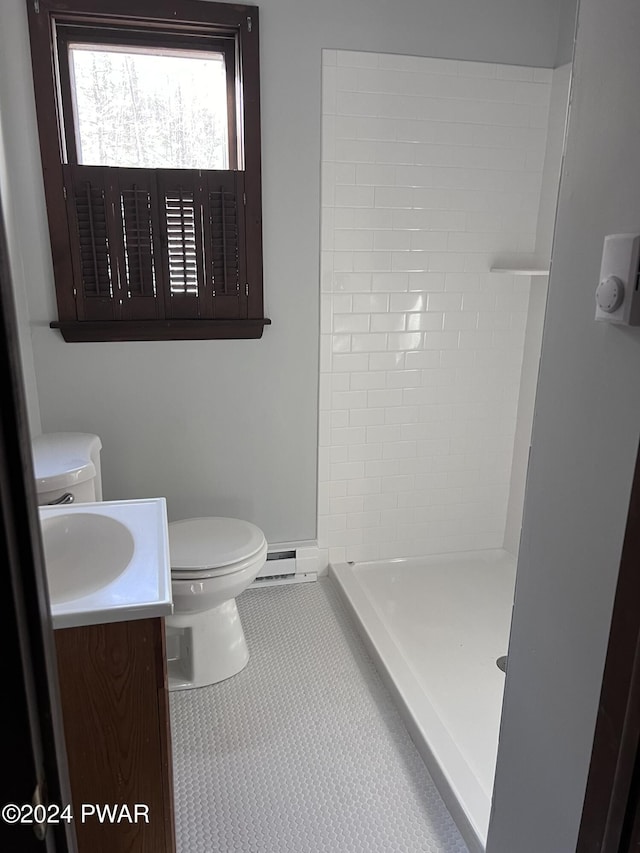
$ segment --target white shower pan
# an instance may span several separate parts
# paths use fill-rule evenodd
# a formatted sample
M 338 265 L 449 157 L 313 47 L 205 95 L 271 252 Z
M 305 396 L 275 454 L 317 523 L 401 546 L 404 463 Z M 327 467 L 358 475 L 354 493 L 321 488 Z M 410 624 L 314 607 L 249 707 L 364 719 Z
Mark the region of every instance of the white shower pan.
M 438 788 L 472 853 L 485 850 L 492 794 L 505 675 L 495 661 L 507 652 L 515 579 L 516 559 L 504 550 L 483 550 L 416 558 L 331 565 L 330 571 L 355 615 L 371 653 L 399 703 L 410 732 Z

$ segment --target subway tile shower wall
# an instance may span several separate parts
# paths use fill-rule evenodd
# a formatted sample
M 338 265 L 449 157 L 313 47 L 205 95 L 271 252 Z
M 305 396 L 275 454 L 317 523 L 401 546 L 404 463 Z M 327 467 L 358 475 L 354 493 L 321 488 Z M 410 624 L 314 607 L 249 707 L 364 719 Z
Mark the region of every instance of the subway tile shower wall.
M 318 539 L 332 562 L 411 556 L 503 546 L 530 279 L 488 271 L 498 255 L 534 252 L 551 84 L 551 70 L 491 64 L 328 50 L 323 52 L 321 271 L 321 317 Z

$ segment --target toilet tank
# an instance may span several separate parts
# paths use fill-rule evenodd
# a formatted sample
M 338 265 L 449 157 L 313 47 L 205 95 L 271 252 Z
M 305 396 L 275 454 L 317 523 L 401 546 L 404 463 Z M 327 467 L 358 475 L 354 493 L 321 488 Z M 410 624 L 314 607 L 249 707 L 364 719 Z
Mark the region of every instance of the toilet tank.
M 102 501 L 102 489 L 100 460 L 101 440 L 97 435 L 83 433 L 61 432 L 43 434 L 32 439 L 32 449 L 38 504 L 43 505 L 52 503 L 67 493 L 73 494 L 74 502 Z

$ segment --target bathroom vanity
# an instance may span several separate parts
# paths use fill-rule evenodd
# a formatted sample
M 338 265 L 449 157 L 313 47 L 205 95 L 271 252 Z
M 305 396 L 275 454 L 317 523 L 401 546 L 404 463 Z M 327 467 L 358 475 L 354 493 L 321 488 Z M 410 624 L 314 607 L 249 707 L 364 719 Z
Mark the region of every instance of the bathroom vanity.
M 137 620 L 65 628 L 54 631 L 57 652 L 60 690 L 76 832 L 79 853 L 125 853 L 174 853 L 175 842 L 171 754 L 164 626 L 161 616 Z M 118 808 L 100 819 L 98 808 L 106 805 Z M 85 809 L 85 817 L 82 821 L 82 803 Z M 94 812 L 87 805 L 96 805 Z
M 166 507 L 164 498 L 142 500 L 80 503 L 40 507 L 41 527 L 58 664 L 58 674 L 78 853 L 175 853 L 167 672 L 164 617 L 172 613 L 171 584 Z

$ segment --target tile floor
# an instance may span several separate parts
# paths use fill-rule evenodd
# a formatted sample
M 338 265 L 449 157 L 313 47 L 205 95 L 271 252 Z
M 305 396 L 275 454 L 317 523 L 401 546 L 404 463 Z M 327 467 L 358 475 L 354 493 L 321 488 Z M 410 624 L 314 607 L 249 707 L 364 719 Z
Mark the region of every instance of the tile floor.
M 236 677 L 212 687 L 171 694 L 178 853 L 356 853 L 467 853 L 465 846 L 339 598 L 331 580 L 314 583 L 245 591 L 238 603 L 252 656 L 247 668 Z

